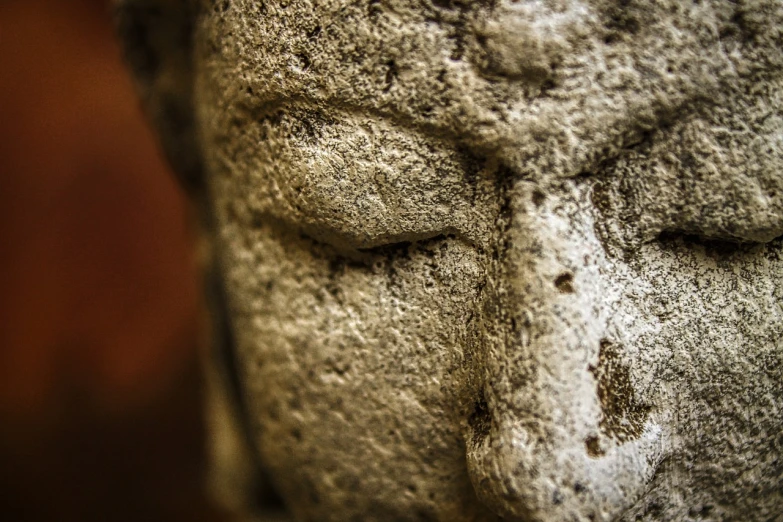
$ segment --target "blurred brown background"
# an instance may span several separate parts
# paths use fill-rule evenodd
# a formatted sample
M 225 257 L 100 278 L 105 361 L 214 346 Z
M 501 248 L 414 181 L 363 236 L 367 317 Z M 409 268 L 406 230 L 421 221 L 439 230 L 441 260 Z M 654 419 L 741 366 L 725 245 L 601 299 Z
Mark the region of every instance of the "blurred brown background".
M 195 235 L 189 224 L 187 204 L 164 166 L 152 137 L 141 116 L 113 34 L 106 0 L 0 0 L 0 311 L 0 519 L 26 521 L 217 520 L 202 492 L 204 442 L 196 354 L 203 324 L 193 247 Z

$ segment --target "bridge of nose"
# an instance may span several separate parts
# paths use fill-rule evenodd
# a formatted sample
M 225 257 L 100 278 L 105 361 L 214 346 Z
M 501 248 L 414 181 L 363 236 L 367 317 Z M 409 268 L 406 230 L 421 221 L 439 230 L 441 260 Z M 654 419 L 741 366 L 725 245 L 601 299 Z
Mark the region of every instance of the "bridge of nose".
M 638 423 L 632 437 L 616 437 L 608 428 L 607 416 L 618 414 L 603 407 L 605 397 L 601 390 L 606 376 L 602 366 L 613 345 L 606 335 L 606 314 L 600 303 L 607 290 L 600 272 L 603 250 L 594 232 L 587 187 L 571 181 L 547 191 L 529 182 L 519 182 L 510 190 L 506 245 L 496 270 L 498 307 L 504 311 L 486 343 L 484 407 L 471 418 L 468 441 L 468 466 L 479 498 L 507 518 L 524 520 L 611 519 L 637 497 L 654 470 L 657 433 L 644 416 L 633 418 Z

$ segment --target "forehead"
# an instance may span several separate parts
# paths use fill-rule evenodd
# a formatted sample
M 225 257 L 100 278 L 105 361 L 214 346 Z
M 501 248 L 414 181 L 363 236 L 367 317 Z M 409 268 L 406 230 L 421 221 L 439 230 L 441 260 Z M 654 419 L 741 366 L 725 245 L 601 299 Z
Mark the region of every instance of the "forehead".
M 336 164 L 382 153 L 388 145 L 411 157 L 421 154 L 402 142 L 440 151 L 427 160 L 438 164 L 440 155 L 460 150 L 503 166 L 508 174 L 544 182 L 588 174 L 608 180 L 599 205 L 645 242 L 668 230 L 718 238 L 766 241 L 783 233 L 783 143 L 780 138 L 783 127 L 783 55 L 778 46 L 783 8 L 777 0 L 761 0 L 750 7 L 732 2 L 682 2 L 678 0 L 534 1 L 521 2 L 387 1 L 259 2 L 255 0 L 233 0 L 209 4 L 196 25 L 196 88 L 202 137 L 207 148 L 241 142 L 252 157 L 232 168 L 239 171 L 260 162 L 275 162 L 285 148 L 312 152 L 313 161 L 298 162 L 302 168 L 273 167 L 284 185 L 301 173 L 305 181 L 314 179 L 310 167 L 333 155 Z M 374 126 L 375 145 L 342 152 L 322 142 L 311 146 L 279 127 L 276 141 L 264 135 L 248 142 L 248 129 L 272 121 L 281 108 L 306 127 L 315 120 L 333 122 L 331 144 L 361 143 L 348 137 Z M 451 190 L 420 202 L 395 192 L 396 200 L 417 203 L 397 213 L 414 225 L 436 199 L 455 199 Z M 352 186 L 331 184 L 332 174 L 324 170 L 325 184 L 307 185 L 321 202 L 334 201 L 322 187 L 349 192 Z M 355 161 L 357 174 L 367 175 L 363 160 Z M 305 209 L 294 222 L 313 213 Z M 271 184 L 261 178 L 253 187 Z
M 259 2 L 255 0 L 234 0 L 209 7 L 200 24 L 200 60 L 225 103 L 247 103 L 268 107 L 291 100 L 317 107 L 335 107 L 388 117 L 465 144 L 477 153 L 497 155 L 511 167 L 532 176 L 569 176 L 583 171 L 657 125 L 662 116 L 675 114 L 684 104 L 715 89 L 723 75 L 734 69 L 718 39 L 720 30 L 733 15 L 718 2 L 623 2 L 623 9 L 614 2 L 544 1 L 519 2 L 391 1 Z

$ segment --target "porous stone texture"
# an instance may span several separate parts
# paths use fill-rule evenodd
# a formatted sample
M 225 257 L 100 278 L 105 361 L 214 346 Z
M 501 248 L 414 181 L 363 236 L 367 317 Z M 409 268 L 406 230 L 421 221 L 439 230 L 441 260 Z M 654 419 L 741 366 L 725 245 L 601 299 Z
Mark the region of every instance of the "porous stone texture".
M 295 518 L 303 520 L 588 521 L 780 520 L 783 507 L 783 28 L 781 1 L 591 0 L 417 0 L 226 0 L 195 3 L 189 13 L 191 67 L 181 67 L 180 87 L 149 81 L 141 87 L 148 100 L 189 92 L 193 124 L 180 125 L 178 143 L 193 143 L 220 254 L 242 388 L 260 458 Z

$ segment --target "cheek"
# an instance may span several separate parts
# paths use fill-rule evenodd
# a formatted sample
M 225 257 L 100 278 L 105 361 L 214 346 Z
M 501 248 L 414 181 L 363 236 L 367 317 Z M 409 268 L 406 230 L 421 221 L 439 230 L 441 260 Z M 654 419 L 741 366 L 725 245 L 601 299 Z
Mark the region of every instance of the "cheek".
M 725 243 L 673 237 L 646 245 L 640 252 L 646 263 L 636 265 L 630 274 L 638 283 L 633 292 L 629 289 L 620 303 L 618 316 L 634 319 L 635 324 L 625 326 L 638 334 L 627 343 L 635 371 L 637 387 L 643 401 L 654 405 L 657 419 L 666 426 L 676 446 L 689 452 L 692 470 L 713 465 L 717 454 L 725 463 L 736 460 L 744 466 L 760 465 L 759 454 L 772 451 L 770 433 L 778 432 L 779 418 L 775 413 L 783 400 L 783 348 L 783 309 L 780 305 L 783 296 L 781 251 L 783 243 L 778 239 L 763 245 Z
M 475 344 L 474 322 L 485 277 L 484 259 L 473 247 L 451 237 L 440 237 L 421 242 L 376 249 L 352 259 L 313 241 L 273 227 L 230 224 L 223 227 L 231 311 L 246 391 L 261 453 L 287 498 L 310 498 L 310 506 L 302 510 L 330 509 L 343 510 L 369 502 L 388 504 L 386 510 L 415 507 L 427 510 L 469 509 L 461 504 L 473 498 L 465 469 L 461 424 L 468 400 L 462 400 L 464 383 L 471 380 L 470 345 Z M 357 513 L 371 509 L 365 504 Z
M 780 486 L 780 406 L 783 402 L 783 310 L 780 305 L 783 294 L 781 279 L 783 243 L 779 239 L 764 245 L 732 244 L 674 236 L 642 246 L 631 265 L 616 264 L 611 271 L 620 290 L 612 313 L 612 339 L 622 351 L 633 391 L 614 403 L 614 409 L 623 404 L 633 407 L 623 419 L 632 423 L 638 407 L 648 409 L 650 422 L 662 428 L 666 459 L 652 479 L 636 510 L 658 504 L 667 506 L 666 517 L 684 520 L 690 505 L 671 501 L 685 487 L 694 492 L 693 501 L 709 505 L 716 498 L 746 498 L 761 512 L 773 503 Z M 737 510 L 721 515 L 723 519 L 743 519 Z

